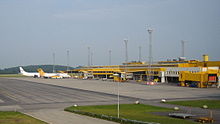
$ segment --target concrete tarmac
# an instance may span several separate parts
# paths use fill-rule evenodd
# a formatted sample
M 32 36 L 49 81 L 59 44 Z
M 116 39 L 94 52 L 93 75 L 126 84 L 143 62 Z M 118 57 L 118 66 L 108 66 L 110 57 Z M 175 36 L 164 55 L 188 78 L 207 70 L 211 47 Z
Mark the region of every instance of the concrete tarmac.
M 20 111 L 44 121 L 53 124 L 68 124 L 72 123 L 83 124 L 113 124 L 115 123 L 99 119 L 78 115 L 63 111 L 64 108 L 75 104 L 80 105 L 86 105 L 109 104 L 117 104 L 117 96 L 115 95 L 104 93 L 85 90 L 73 88 L 64 87 L 53 85 L 44 84 L 40 83 L 21 80 L 10 79 L 4 78 L 0 78 L 0 111 Z M 126 97 L 120 96 L 121 103 L 130 103 L 135 100 L 132 98 Z
M 208 98 L 209 99 L 211 98 L 216 99 L 220 99 L 220 88 L 200 88 L 182 87 L 164 84 L 150 86 L 148 85 L 144 85 L 137 83 L 120 83 L 119 87 L 120 95 L 125 96 L 148 100 L 159 100 L 163 98 L 172 100 L 185 99 L 204 99 Z M 80 89 L 99 92 L 104 93 L 114 94 L 117 95 L 117 83 L 115 82 L 104 81 L 98 80 L 88 80 L 68 79 L 52 79 L 32 78 L 14 78 L 16 79 L 28 81 L 38 82 L 39 83 L 48 84 L 66 87 Z
M 102 122 L 97 122 L 97 120 L 102 121 L 102 120 L 86 117 L 87 119 L 83 120 L 84 116 L 74 114 L 62 111 L 66 107 L 74 104 L 83 105 L 113 104 L 117 104 L 117 92 L 118 88 L 116 82 L 103 81 L 97 80 L 88 80 L 66 79 L 53 79 L 31 78 L 0 78 L 0 110 L 18 110 L 51 123 L 56 124 L 63 122 L 62 124 L 67 124 L 72 123 L 77 121 L 78 124 L 97 123 L 114 123 L 106 121 Z M 160 104 L 159 101 L 163 98 L 170 100 L 179 100 L 202 99 L 220 99 L 220 90 L 216 88 L 203 89 L 173 86 L 165 84 L 162 84 L 153 86 L 149 86 L 136 83 L 120 83 L 119 86 L 120 95 L 120 99 L 121 103 L 132 103 L 136 100 L 138 100 L 142 103 L 172 108 L 172 105 Z M 208 113 L 208 110 L 192 109 L 193 113 Z M 220 111 L 214 111 L 215 117 L 220 115 Z M 182 110 L 188 111 L 188 107 L 182 107 Z M 86 121 L 88 118 L 88 122 Z
M 1 101 L 0 105 L 19 105 L 25 109 L 31 109 L 46 108 L 50 107 L 55 108 L 57 104 L 58 107 L 62 106 L 62 104 L 66 105 L 67 104 L 78 104 L 82 105 L 103 104 L 112 104 L 117 103 L 117 96 L 113 94 L 104 93 L 100 92 L 86 90 L 74 88 L 51 85 L 21 80 L 7 79 L 1 79 L 0 83 Z M 134 98 L 121 96 L 121 101 L 124 102 L 128 102 L 134 100 Z

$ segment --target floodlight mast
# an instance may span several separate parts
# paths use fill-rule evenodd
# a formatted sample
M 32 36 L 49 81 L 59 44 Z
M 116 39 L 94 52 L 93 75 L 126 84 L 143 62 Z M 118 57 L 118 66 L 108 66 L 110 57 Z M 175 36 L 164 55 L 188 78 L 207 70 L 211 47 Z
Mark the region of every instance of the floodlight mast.
M 53 73 L 55 73 L 55 53 L 51 54 L 53 55 Z
M 147 30 L 149 34 L 149 56 L 148 69 L 148 77 L 147 81 L 150 81 L 148 82 L 152 81 L 151 72 L 152 65 L 153 61 L 152 50 L 152 35 L 153 29 L 152 28 L 148 28 Z
M 128 52 L 127 47 L 128 39 L 124 39 L 125 45 L 125 63 L 129 62 L 128 61 Z
M 142 60 L 141 53 L 141 46 L 139 46 L 139 62 L 143 61 Z
M 88 47 L 88 66 L 90 66 L 90 47 Z
M 182 53 L 181 57 L 185 57 L 185 41 L 183 40 L 181 40 L 182 49 Z
M 91 63 L 90 61 L 92 67 L 93 65 L 93 51 L 91 51 L 91 59 L 90 57 L 91 61 Z
M 111 55 L 112 51 L 110 49 L 109 51 L 109 65 L 111 65 Z
M 128 61 L 128 49 L 127 45 L 128 43 L 128 39 L 124 39 L 125 45 L 125 59 L 124 72 L 124 79 L 126 80 L 127 79 L 127 75 L 126 72 L 127 72 L 126 68 Z
M 67 50 L 67 71 L 69 71 L 69 50 Z

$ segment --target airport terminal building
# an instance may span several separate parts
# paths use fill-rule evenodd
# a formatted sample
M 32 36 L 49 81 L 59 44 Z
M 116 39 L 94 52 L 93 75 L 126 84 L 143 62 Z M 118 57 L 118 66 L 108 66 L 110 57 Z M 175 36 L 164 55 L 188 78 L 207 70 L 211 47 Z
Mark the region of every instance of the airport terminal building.
M 203 55 L 203 61 L 195 60 L 186 60 L 181 58 L 165 61 L 154 62 L 150 67 L 148 63 L 140 62 L 132 62 L 124 63 L 121 65 L 98 66 L 86 66 L 67 71 L 75 78 L 86 79 L 100 79 L 104 80 L 111 79 L 114 81 L 119 81 L 121 82 L 129 80 L 134 80 L 138 82 L 159 82 L 164 83 L 169 82 L 180 83 L 181 86 L 206 87 L 216 86 L 219 87 L 220 73 L 220 61 L 208 61 L 208 55 Z

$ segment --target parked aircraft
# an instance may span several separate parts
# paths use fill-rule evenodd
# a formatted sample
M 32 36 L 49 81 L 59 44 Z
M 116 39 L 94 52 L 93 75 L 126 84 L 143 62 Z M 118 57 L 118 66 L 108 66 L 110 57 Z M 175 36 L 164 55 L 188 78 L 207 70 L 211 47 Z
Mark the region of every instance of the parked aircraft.
M 66 73 L 46 73 L 42 70 L 44 69 L 39 68 L 38 71 L 38 72 L 40 75 L 40 77 L 49 78 L 57 78 L 55 79 L 60 78 L 70 78 L 71 76 Z
M 36 77 L 40 77 L 40 74 L 37 72 L 27 72 L 21 67 L 19 67 L 20 73 L 21 74 L 25 76 Z

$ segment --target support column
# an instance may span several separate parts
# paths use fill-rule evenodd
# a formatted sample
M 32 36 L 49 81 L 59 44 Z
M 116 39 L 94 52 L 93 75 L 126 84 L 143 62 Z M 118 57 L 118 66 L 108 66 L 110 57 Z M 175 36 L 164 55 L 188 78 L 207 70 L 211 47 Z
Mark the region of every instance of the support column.
M 217 88 L 220 88 L 220 76 L 218 76 Z
M 165 83 L 165 72 L 163 71 L 161 71 L 161 83 Z

